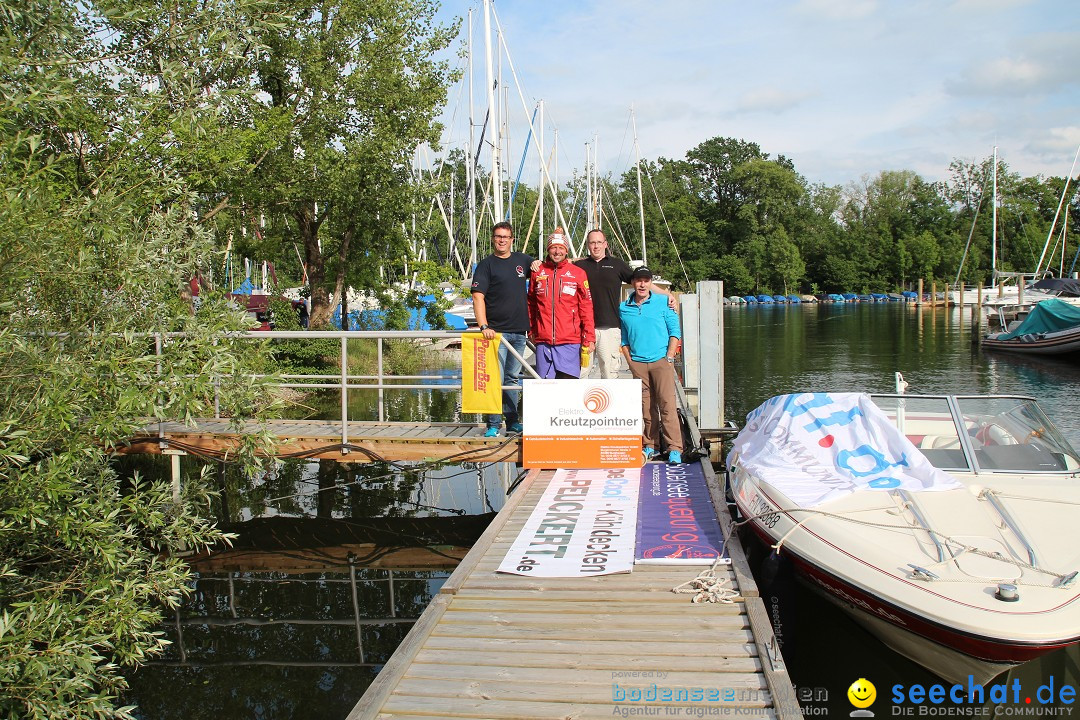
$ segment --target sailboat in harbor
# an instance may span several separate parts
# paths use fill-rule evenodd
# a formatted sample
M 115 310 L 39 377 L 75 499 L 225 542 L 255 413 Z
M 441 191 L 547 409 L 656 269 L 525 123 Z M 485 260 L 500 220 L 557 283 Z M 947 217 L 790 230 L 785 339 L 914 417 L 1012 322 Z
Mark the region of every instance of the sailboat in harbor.
M 992 214 L 991 252 L 992 284 L 988 287 L 960 290 L 959 279 L 963 269 L 963 261 L 957 274 L 953 289 L 949 294 L 950 302 L 970 305 L 981 304 L 997 314 L 1002 309 L 1029 305 L 1058 296 L 1028 284 L 1030 280 L 1037 279 L 1050 272 L 1050 261 L 1054 254 L 1047 256 L 1059 219 L 1062 215 L 1070 184 L 1080 153 L 1078 148 L 1064 186 L 1057 210 L 1037 265 L 1033 272 L 1002 271 L 998 266 L 998 227 L 997 146 L 993 148 L 992 189 Z M 972 235 L 975 231 L 973 220 Z M 974 218 L 978 219 L 978 209 Z

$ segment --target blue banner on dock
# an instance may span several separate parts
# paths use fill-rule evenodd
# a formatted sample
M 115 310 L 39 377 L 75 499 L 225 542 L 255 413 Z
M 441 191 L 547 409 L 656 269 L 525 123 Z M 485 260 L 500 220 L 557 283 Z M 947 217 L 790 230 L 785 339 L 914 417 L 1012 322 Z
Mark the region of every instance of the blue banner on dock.
M 635 564 L 685 564 L 710 565 L 723 555 L 723 540 L 715 510 L 710 497 L 701 466 L 697 463 L 680 464 L 648 463 L 642 468 L 638 498 L 638 511 Z M 728 564 L 729 558 L 720 561 Z

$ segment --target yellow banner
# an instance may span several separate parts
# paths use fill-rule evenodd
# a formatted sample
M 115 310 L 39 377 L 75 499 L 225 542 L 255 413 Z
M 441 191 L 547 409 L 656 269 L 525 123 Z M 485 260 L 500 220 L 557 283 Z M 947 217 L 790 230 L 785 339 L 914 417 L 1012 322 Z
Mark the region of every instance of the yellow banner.
M 497 334 L 493 340 L 486 340 L 481 333 L 463 333 L 461 337 L 462 345 L 462 413 L 487 413 L 496 414 L 502 412 L 501 371 L 498 361 L 498 351 L 501 335 Z

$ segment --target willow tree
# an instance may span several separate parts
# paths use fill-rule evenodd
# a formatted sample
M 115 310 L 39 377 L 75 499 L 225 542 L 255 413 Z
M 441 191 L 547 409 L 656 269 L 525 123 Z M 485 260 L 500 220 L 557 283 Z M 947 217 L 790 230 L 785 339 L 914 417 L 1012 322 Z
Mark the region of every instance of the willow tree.
M 217 333 L 240 322 L 224 303 L 209 297 L 196 315 L 180 295 L 186 279 L 208 258 L 213 238 L 198 217 L 205 200 L 191 189 L 202 182 L 196 160 L 222 141 L 219 109 L 234 102 L 237 85 L 221 73 L 259 47 L 259 36 L 276 22 L 261 0 L 159 3 L 40 0 L 3 6 L 0 31 L 0 307 L 0 718 L 124 718 L 130 711 L 115 706 L 125 685 L 122 672 L 161 651 L 164 642 L 157 630 L 163 611 L 188 592 L 189 571 L 172 550 L 199 548 L 221 539 L 206 519 L 208 494 L 203 484 L 190 482 L 177 497 L 167 485 L 116 475 L 109 448 L 122 446 L 149 417 L 184 418 L 210 414 L 217 380 L 223 409 L 238 418 L 250 416 L 259 402 L 259 388 L 248 379 L 259 350 L 237 347 Z M 158 345 L 151 334 L 187 330 Z M 142 62 L 152 49 L 158 61 L 151 74 Z
M 342 0 L 293 4 L 290 22 L 263 36 L 267 46 L 253 61 L 261 104 L 252 109 L 251 124 L 273 134 L 273 145 L 258 151 L 258 167 L 237 186 L 231 203 L 270 219 L 281 244 L 299 243 L 306 267 L 312 304 L 311 325 L 316 328 L 329 322 L 331 295 L 339 297 L 347 283 L 370 287 L 387 283 L 383 268 L 409 254 L 403 226 L 409 220 L 416 192 L 410 173 L 412 157 L 419 144 L 438 142 L 438 127 L 434 119 L 445 98 L 450 79 L 447 64 L 436 57 L 453 40 L 452 30 L 433 23 L 436 5 L 429 0 Z

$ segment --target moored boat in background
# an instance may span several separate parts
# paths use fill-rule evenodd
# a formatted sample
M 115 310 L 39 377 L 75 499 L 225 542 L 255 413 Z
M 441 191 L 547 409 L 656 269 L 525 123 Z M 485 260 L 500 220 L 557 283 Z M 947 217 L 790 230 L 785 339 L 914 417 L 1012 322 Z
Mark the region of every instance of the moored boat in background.
M 982 347 L 989 350 L 1016 352 L 1027 354 L 1060 355 L 1080 352 L 1080 308 L 1053 297 L 1034 305 L 1023 320 L 1011 330 L 990 334 L 982 340 Z

